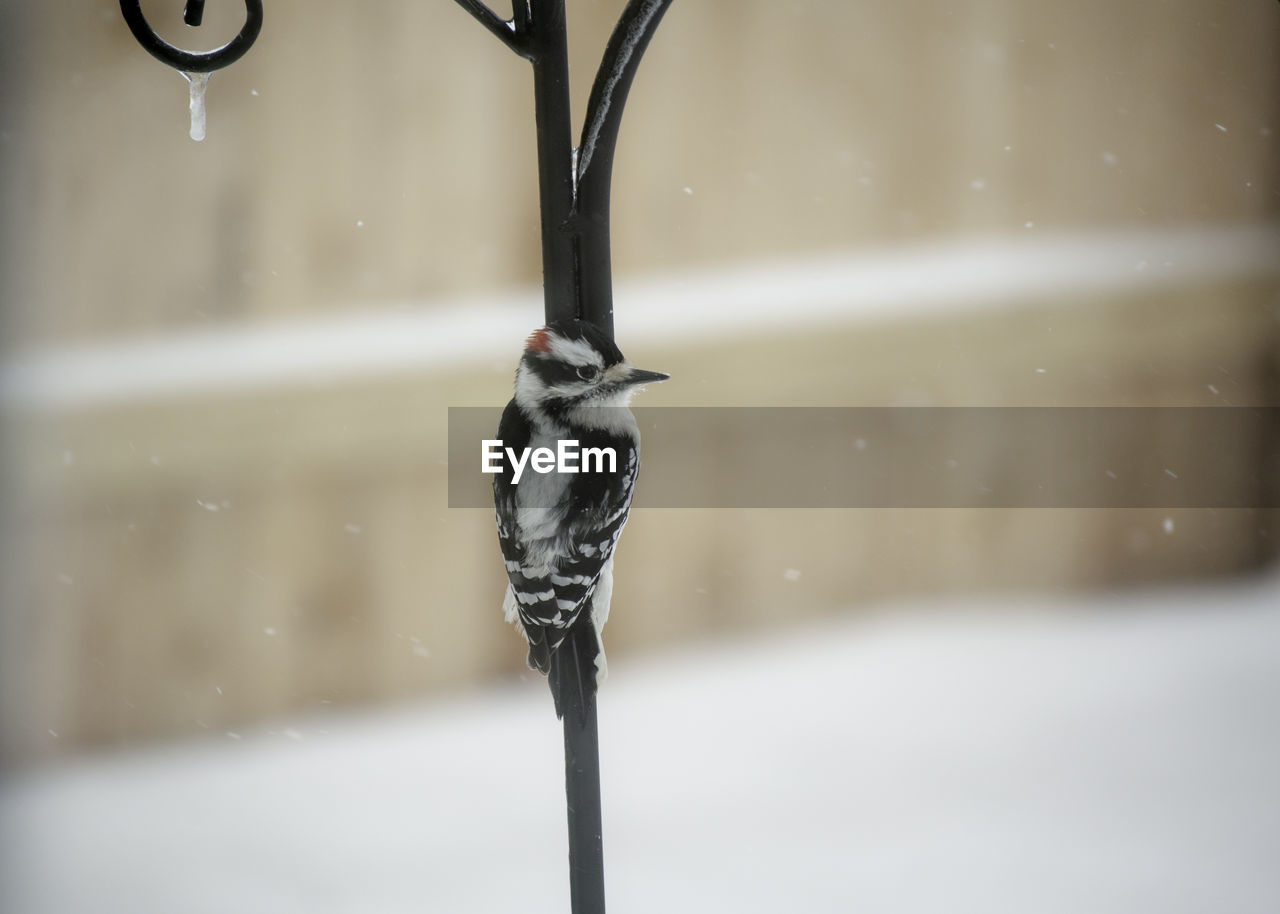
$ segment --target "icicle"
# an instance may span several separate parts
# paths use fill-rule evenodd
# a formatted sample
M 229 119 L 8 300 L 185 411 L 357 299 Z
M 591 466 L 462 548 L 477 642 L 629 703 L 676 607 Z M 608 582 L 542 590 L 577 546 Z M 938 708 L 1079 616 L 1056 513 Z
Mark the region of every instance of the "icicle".
M 198 141 L 204 140 L 206 133 L 206 118 L 205 95 L 211 74 L 207 72 L 203 73 L 183 72 L 182 74 L 189 84 L 190 92 L 190 101 L 189 105 L 191 118 L 190 135 L 191 139 Z

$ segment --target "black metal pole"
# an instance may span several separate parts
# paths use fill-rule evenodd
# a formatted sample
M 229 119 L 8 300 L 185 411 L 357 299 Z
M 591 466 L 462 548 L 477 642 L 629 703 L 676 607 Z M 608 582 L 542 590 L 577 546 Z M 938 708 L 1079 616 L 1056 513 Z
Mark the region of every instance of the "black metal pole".
M 611 281 L 610 208 L 611 175 L 623 109 L 642 56 L 672 0 L 630 0 L 611 34 L 590 93 L 577 158 L 575 221 L 579 237 L 581 316 L 613 336 L 613 306 Z
M 527 33 L 529 57 L 533 68 L 540 207 L 545 317 L 547 321 L 570 320 L 580 316 L 576 240 L 571 224 L 574 196 L 574 176 L 567 37 L 564 0 L 533 0 L 526 5 L 516 0 L 514 24 L 517 32 Z
M 552 685 L 561 689 L 556 701 L 561 710 L 564 742 L 571 908 L 572 914 L 605 914 L 605 895 L 597 703 L 594 692 L 585 693 L 569 685 L 574 680 L 570 677 L 559 677 Z M 557 652 L 563 655 L 584 656 L 583 648 L 589 645 L 594 658 L 595 632 L 589 620 L 579 625 Z M 585 672 L 594 679 L 595 668 L 593 663 Z M 585 707 L 578 707 L 583 694 L 588 694 Z
M 516 32 L 527 31 L 533 69 L 541 218 L 545 320 L 549 322 L 582 317 L 581 264 L 578 255 L 579 239 L 571 221 L 575 199 L 575 183 L 570 102 L 567 37 L 564 0 L 533 0 L 527 5 L 517 0 L 513 9 Z M 550 679 L 563 726 L 571 908 L 572 914 L 605 914 L 605 897 L 597 713 L 594 695 L 569 686 L 585 674 L 594 685 L 594 666 L 573 676 L 553 674 Z M 594 632 L 585 613 L 579 625 L 557 652 L 556 665 L 585 656 L 581 649 L 594 644 Z M 587 707 L 578 707 L 585 693 Z
M 623 107 L 643 53 L 672 0 L 629 0 L 611 36 L 589 98 L 582 136 L 575 157 L 572 141 L 565 0 L 514 0 L 512 21 L 503 22 L 479 0 L 456 1 L 516 52 L 528 58 L 533 65 L 540 200 L 545 319 L 549 322 L 581 317 L 613 336 L 609 210 L 612 167 Z M 604 914 L 605 906 L 597 702 L 595 698 L 595 631 L 585 614 L 555 654 L 550 682 L 563 725 L 572 914 Z

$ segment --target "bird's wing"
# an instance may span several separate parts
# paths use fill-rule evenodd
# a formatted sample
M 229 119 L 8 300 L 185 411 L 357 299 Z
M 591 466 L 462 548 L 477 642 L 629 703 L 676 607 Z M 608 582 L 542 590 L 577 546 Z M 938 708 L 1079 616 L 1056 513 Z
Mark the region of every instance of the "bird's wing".
M 522 512 L 515 509 L 514 485 L 500 489 L 495 479 L 495 497 L 512 499 L 505 509 L 497 510 L 498 531 L 510 587 L 507 605 L 521 621 L 530 643 L 530 665 L 546 673 L 551 655 L 564 640 L 595 592 L 603 568 L 609 562 L 626 521 L 631 494 L 638 472 L 638 457 L 633 451 L 624 458 L 627 463 L 612 474 L 583 474 L 566 488 L 562 504 L 536 510 L 555 511 L 568 522 L 557 523 L 555 536 L 531 539 L 521 525 Z

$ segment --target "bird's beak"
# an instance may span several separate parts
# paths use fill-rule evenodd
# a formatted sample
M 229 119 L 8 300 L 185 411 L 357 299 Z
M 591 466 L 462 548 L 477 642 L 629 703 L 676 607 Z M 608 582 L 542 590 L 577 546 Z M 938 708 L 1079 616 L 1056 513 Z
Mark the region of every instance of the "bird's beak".
M 664 381 L 670 378 L 669 374 L 632 368 L 625 379 L 625 383 L 629 386 L 637 386 Z

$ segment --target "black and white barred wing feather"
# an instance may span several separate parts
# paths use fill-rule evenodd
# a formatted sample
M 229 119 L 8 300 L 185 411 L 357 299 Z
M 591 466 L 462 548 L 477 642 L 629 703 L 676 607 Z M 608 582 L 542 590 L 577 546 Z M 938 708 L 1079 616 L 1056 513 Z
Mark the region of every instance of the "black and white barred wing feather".
M 638 451 L 629 449 L 619 456 L 617 472 L 545 479 L 526 474 L 519 485 L 512 484 L 508 476 L 500 474 L 494 481 L 498 533 L 509 583 L 502 610 L 510 623 L 519 620 L 529 643 L 528 665 L 549 674 L 553 655 L 585 613 L 597 632 L 597 679 L 603 679 L 605 668 L 603 645 L 600 635 L 608 616 L 612 587 L 612 555 L 625 525 L 639 466 Z M 503 441 L 515 430 L 504 414 Z M 521 440 L 517 431 L 511 439 Z

